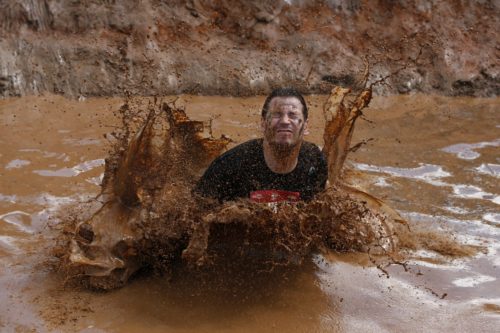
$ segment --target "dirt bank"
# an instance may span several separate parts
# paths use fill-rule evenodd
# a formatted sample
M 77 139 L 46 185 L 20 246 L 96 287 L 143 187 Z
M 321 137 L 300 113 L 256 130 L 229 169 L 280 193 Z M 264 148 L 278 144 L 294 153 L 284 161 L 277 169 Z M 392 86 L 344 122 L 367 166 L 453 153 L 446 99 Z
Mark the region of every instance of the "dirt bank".
M 0 2 L 0 96 L 28 95 L 49 92 L 75 97 L 123 95 L 126 90 L 135 95 L 167 95 L 183 93 L 233 95 L 251 95 L 267 93 L 271 87 L 278 85 L 296 85 L 308 93 L 328 92 L 325 81 L 354 85 L 363 66 L 363 58 L 368 55 L 372 64 L 372 81 L 399 70 L 385 85 L 378 85 L 377 93 L 406 93 L 415 91 L 451 95 L 496 96 L 500 92 L 498 38 L 500 9 L 498 1 L 438 1 L 422 0 L 376 1 L 348 0 L 312 1 L 301 0 L 279 1 L 213 1 L 105 0 L 98 1 L 18 0 Z

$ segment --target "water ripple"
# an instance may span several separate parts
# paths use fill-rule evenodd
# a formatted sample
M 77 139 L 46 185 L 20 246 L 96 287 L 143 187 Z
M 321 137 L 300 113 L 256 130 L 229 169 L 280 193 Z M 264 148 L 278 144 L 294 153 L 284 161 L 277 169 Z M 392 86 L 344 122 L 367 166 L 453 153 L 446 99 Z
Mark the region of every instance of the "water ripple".
M 35 170 L 32 172 L 41 176 L 52 177 L 73 177 L 85 172 L 89 171 L 97 167 L 103 166 L 105 163 L 104 159 L 95 159 L 97 160 L 86 161 L 73 167 L 69 168 L 63 168 L 56 170 Z
M 475 168 L 475 170 L 482 174 L 484 174 L 499 178 L 500 178 L 500 164 L 484 163 L 479 166 L 480 167 Z
M 452 282 L 455 286 L 462 287 L 474 287 L 480 284 L 488 282 L 495 281 L 496 279 L 495 277 L 484 275 L 475 275 L 473 276 L 467 277 L 454 280 Z
M 412 179 L 423 180 L 429 183 L 436 185 L 446 185 L 443 183 L 438 179 L 451 176 L 452 174 L 444 170 L 441 166 L 437 165 L 429 164 L 424 164 L 420 163 L 419 167 L 413 168 L 385 167 L 375 166 L 367 164 L 360 163 L 356 163 L 355 166 L 358 170 L 367 171 L 389 174 L 393 176 Z
M 481 155 L 475 150 L 490 146 L 496 147 L 500 145 L 500 139 L 498 139 L 490 142 L 482 142 L 469 144 L 463 143 L 456 144 L 443 148 L 442 147 L 442 151 L 449 153 L 456 154 L 458 158 L 469 160 L 476 159 Z
M 382 167 L 367 164 L 358 163 L 354 164 L 357 169 L 364 171 L 383 173 L 397 177 L 420 180 L 435 186 L 447 187 L 451 187 L 455 196 L 460 198 L 469 199 L 476 199 L 487 200 L 499 205 L 500 205 L 500 195 L 486 192 L 477 186 L 465 184 L 451 184 L 440 180 L 441 178 L 450 177 L 452 174 L 444 170 L 441 166 L 429 164 L 420 164 L 420 167 L 412 168 Z
M 31 214 L 21 211 L 14 211 L 4 214 L 0 215 L 0 220 L 5 222 L 8 224 L 13 225 L 17 229 L 22 232 L 31 234 L 33 231 L 30 227 L 26 226 L 26 223 L 24 222 L 22 217 L 31 216 Z
M 20 168 L 27 165 L 31 164 L 31 162 L 27 160 L 17 159 L 15 159 L 11 161 L 5 166 L 5 169 L 15 169 Z

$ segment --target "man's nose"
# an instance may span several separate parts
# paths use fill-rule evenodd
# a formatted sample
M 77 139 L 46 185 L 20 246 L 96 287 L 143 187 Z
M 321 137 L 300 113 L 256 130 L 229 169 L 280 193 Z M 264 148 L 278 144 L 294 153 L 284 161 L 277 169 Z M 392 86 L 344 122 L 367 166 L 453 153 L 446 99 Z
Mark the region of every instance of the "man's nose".
M 285 113 L 286 114 L 282 114 L 280 117 L 280 123 L 286 123 L 286 124 L 291 122 L 291 118 Z

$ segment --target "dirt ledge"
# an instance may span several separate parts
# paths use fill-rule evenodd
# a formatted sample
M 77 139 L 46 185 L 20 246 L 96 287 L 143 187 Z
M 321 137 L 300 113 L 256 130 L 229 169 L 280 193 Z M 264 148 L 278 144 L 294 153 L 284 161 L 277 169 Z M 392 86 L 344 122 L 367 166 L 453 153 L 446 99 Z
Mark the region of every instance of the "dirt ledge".
M 0 96 L 19 96 L 49 92 L 74 97 L 85 96 L 144 95 L 195 94 L 243 96 L 267 93 L 273 86 L 294 85 L 306 93 L 327 93 L 330 86 L 327 82 L 354 86 L 362 71 L 365 56 L 372 65 L 371 80 L 375 81 L 391 73 L 398 72 L 375 90 L 377 94 L 434 93 L 447 95 L 498 96 L 500 91 L 498 38 L 500 9 L 497 1 L 428 1 L 424 0 L 374 1 L 351 0 L 347 1 L 233 1 L 225 0 L 203 1 L 172 1 L 146 0 L 140 1 L 89 0 L 83 1 L 47 0 L 39 1 L 18 0 L 1 2 L 0 10 Z

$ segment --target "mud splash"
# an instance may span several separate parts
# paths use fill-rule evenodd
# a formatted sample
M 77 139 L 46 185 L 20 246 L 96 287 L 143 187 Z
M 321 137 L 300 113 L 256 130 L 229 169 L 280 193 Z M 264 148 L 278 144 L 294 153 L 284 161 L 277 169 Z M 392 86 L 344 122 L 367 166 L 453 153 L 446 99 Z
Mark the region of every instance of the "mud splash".
M 116 141 L 113 151 L 107 159 L 101 194 L 96 200 L 101 203 L 90 218 L 73 219 L 69 228 L 67 250 L 62 252 L 64 270 L 70 279 L 98 289 L 110 289 L 123 286 L 134 273 L 145 266 L 163 273 L 171 273 L 176 266 L 204 267 L 225 261 L 248 261 L 258 270 L 271 270 L 278 265 L 298 265 L 312 253 L 328 250 L 344 252 L 365 252 L 371 255 L 385 255 L 392 259 L 398 248 L 398 233 L 403 236 L 407 248 L 414 249 L 427 243 L 413 240 L 406 222 L 393 210 L 380 200 L 345 183 L 342 170 L 347 155 L 351 149 L 351 140 L 355 122 L 371 99 L 371 88 L 352 95 L 351 90 L 335 87 L 325 105 L 324 152 L 328 159 L 329 169 L 329 187 L 309 203 L 290 204 L 284 203 L 272 207 L 243 200 L 221 204 L 212 200 L 193 195 L 191 189 L 203 170 L 231 142 L 227 137 L 213 138 L 210 123 L 189 120 L 184 111 L 173 103 L 154 101 L 146 108 L 124 104 L 120 110 L 123 122 L 122 130 L 112 133 Z

